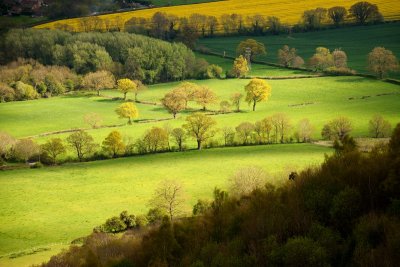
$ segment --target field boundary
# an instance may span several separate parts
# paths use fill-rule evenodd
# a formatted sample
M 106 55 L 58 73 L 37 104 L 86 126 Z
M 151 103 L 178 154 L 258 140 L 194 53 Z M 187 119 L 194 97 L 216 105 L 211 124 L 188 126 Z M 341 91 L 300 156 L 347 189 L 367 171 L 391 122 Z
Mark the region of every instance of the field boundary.
M 252 62 L 252 63 L 270 66 L 280 68 L 293 70 L 297 70 L 316 73 L 313 75 L 304 75 L 282 76 L 256 76 L 258 75 L 250 76 L 246 76 L 245 79 L 254 78 L 266 79 L 273 80 L 294 79 L 305 78 L 313 78 L 326 77 L 333 76 L 331 77 L 340 76 L 355 76 L 374 79 L 379 79 L 375 75 L 366 73 L 361 73 L 357 72 L 353 74 L 349 73 L 345 74 L 346 75 L 334 74 L 325 71 L 321 72 L 314 72 L 312 69 L 304 68 L 286 67 L 280 64 L 264 61 L 256 60 Z M 195 51 L 201 54 L 215 56 L 228 59 L 235 60 L 236 58 L 232 56 L 224 55 L 217 52 L 207 51 L 200 49 L 196 49 Z M 388 78 L 380 80 L 389 83 L 400 85 L 400 80 L 392 78 Z

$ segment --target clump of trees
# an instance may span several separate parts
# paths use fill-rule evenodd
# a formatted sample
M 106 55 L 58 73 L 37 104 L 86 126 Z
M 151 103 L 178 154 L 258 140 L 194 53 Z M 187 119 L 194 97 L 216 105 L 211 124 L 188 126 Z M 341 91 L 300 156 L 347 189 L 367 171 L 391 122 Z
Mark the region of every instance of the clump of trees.
M 372 266 L 377 265 L 396 266 L 399 260 L 398 250 L 400 221 L 398 209 L 400 198 L 400 188 L 396 181 L 400 151 L 400 123 L 395 128 L 389 144 L 378 147 L 368 154 L 364 154 L 351 146 L 326 158 L 322 166 L 310 167 L 299 173 L 292 173 L 291 178 L 281 177 L 287 181 L 278 187 L 266 182 L 256 169 L 239 170 L 231 179 L 233 188 L 242 188 L 235 177 L 245 177 L 247 190 L 241 196 L 239 192 L 228 192 L 215 188 L 212 201 L 199 200 L 192 210 L 195 216 L 179 220 L 164 217 L 158 226 L 146 229 L 138 235 L 126 235 L 120 238 L 95 233 L 86 239 L 82 247 L 73 247 L 55 256 L 44 266 L 77 265 L 74 263 L 89 263 L 99 265 L 105 265 L 111 261 L 126 265 L 147 266 L 156 262 L 165 265 L 186 265 L 211 266 L 217 262 L 222 266 L 255 266 L 259 265 L 284 266 L 336 266 L 357 265 Z M 105 258 L 104 253 L 113 251 L 106 255 L 114 255 Z
M 118 78 L 128 78 L 134 80 L 139 80 L 147 84 L 165 81 L 174 81 L 197 76 L 196 59 L 192 51 L 180 43 L 170 43 L 148 37 L 126 33 L 102 33 L 98 32 L 82 33 L 71 33 L 57 30 L 15 29 L 6 33 L 0 43 L 1 51 L 7 51 L 2 58 L 3 63 L 8 63 L 21 58 L 31 58 L 47 66 L 52 65 L 65 66 L 80 74 L 84 75 L 90 72 L 108 71 Z
M 81 86 L 81 81 L 78 75 L 66 67 L 56 66 L 45 66 L 34 60 L 20 59 L 19 59 L 8 64 L 0 67 L 0 102 L 6 102 L 16 100 L 26 100 L 35 99 L 41 97 L 49 97 L 62 94 L 66 92 L 71 91 Z

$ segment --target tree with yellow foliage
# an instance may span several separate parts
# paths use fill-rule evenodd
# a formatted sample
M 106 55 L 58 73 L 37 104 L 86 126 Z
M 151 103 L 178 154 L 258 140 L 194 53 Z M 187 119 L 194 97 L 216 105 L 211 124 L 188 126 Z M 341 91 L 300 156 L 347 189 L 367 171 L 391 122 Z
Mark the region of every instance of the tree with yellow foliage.
M 245 77 L 248 72 L 249 72 L 249 68 L 247 60 L 241 55 L 239 57 L 235 59 L 232 70 L 232 73 L 235 77 L 239 78 L 241 77 Z
M 271 94 L 271 87 L 265 80 L 254 78 L 245 86 L 246 96 L 246 100 L 249 104 L 253 103 L 253 111 L 255 111 L 256 103 L 259 102 L 263 101 L 267 101 Z
M 117 82 L 117 87 L 120 92 L 124 94 L 124 100 L 126 100 L 126 97 L 127 93 L 131 92 L 135 92 L 137 89 L 137 84 L 131 80 L 126 78 L 122 79 L 119 79 Z
M 83 80 L 82 85 L 88 89 L 97 91 L 97 95 L 99 96 L 100 94 L 100 90 L 106 88 L 110 89 L 115 87 L 115 80 L 113 74 L 107 71 L 102 70 L 95 72 L 91 72 L 87 74 L 83 77 Z
M 201 86 L 197 88 L 195 95 L 195 99 L 197 103 L 198 104 L 202 106 L 203 111 L 205 111 L 207 105 L 214 103 L 217 101 L 217 97 L 216 95 L 209 87 L 205 86 Z
M 181 112 L 180 111 L 185 109 L 186 102 L 185 101 L 185 96 L 182 92 L 177 90 L 173 90 L 173 91 L 167 93 L 161 101 L 162 105 L 172 114 L 174 119 L 176 118 L 177 113 Z
M 183 127 L 187 132 L 188 136 L 191 136 L 196 139 L 197 143 L 197 149 L 201 151 L 202 145 L 205 141 L 213 136 L 214 136 L 215 131 L 213 129 L 216 124 L 216 121 L 212 118 L 201 113 L 194 113 L 186 118 L 186 122 L 183 126 Z
M 125 146 L 121 133 L 117 131 L 112 131 L 105 139 L 102 144 L 102 147 L 104 151 L 112 155 L 112 157 L 115 157 L 125 152 Z
M 128 124 L 132 124 L 132 123 L 131 119 L 139 116 L 139 112 L 137 108 L 134 104 L 130 102 L 126 102 L 117 107 L 118 108 L 114 111 L 119 115 L 120 118 L 128 118 Z

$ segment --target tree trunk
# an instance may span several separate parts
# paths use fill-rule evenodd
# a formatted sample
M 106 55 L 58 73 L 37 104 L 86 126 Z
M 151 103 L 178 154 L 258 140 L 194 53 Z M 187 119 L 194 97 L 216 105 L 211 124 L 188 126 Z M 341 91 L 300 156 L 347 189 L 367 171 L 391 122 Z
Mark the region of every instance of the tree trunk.
M 202 144 L 201 140 L 197 140 L 197 149 L 200 150 L 201 150 L 201 142 Z
M 100 90 L 97 90 L 97 95 L 100 96 Z
M 253 106 L 253 111 L 255 111 L 256 103 L 256 101 L 254 99 Z
M 128 123 L 130 126 L 132 123 L 131 118 L 129 116 Z
M 124 100 L 126 100 L 126 94 L 128 93 L 124 93 Z

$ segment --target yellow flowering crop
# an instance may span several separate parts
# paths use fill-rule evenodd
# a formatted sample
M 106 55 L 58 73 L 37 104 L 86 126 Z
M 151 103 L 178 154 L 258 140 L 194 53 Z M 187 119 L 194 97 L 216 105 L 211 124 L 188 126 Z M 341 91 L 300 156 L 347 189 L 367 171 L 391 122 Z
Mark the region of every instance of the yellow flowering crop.
M 122 28 L 124 23 L 133 17 L 142 18 L 151 18 L 154 13 L 161 11 L 169 14 L 173 14 L 179 17 L 187 17 L 194 13 L 216 16 L 218 18 L 223 14 L 229 14 L 236 13 L 245 16 L 258 14 L 266 16 L 275 16 L 281 19 L 282 23 L 293 24 L 299 22 L 303 11 L 319 7 L 328 8 L 335 6 L 343 6 L 347 8 L 360 0 L 341 0 L 337 1 L 329 0 L 293 0 L 289 1 L 273 0 L 226 0 L 224 1 L 214 2 L 191 5 L 186 5 L 169 7 L 155 8 L 103 15 L 100 15 L 99 18 L 110 23 L 119 24 Z M 400 0 L 376 0 L 370 2 L 377 5 L 379 9 L 384 16 L 386 20 L 400 19 Z M 67 25 L 72 29 L 76 31 L 83 31 L 80 21 L 82 18 L 69 19 L 52 22 L 36 26 L 36 28 L 47 28 L 52 29 L 57 28 L 57 24 L 62 24 Z

